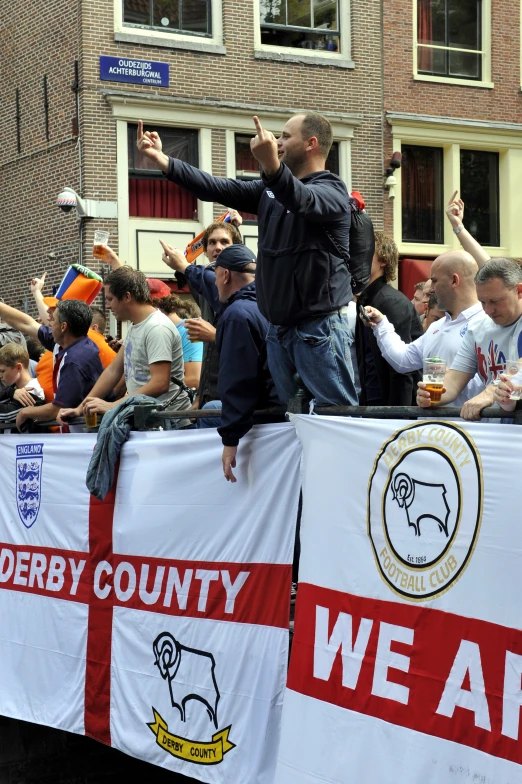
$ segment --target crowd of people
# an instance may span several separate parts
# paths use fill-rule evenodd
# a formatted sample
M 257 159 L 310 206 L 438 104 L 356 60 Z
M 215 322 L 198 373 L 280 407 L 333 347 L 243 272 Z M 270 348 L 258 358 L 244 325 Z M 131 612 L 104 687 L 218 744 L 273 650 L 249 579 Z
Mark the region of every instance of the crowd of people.
M 206 264 L 189 263 L 183 252 L 162 241 L 160 253 L 165 264 L 188 282 L 192 299 L 181 299 L 164 283 L 124 264 L 110 247 L 104 249 L 104 259 L 112 268 L 104 282 L 106 304 L 116 319 L 128 325 L 122 342 L 106 336 L 106 312 L 81 300 L 44 296 L 45 275 L 30 282 L 38 320 L 0 301 L 0 422 L 24 430 L 36 422 L 56 421 L 62 432 L 79 428 L 73 421 L 80 416 L 102 415 L 138 394 L 168 405 L 169 411 L 210 410 L 215 414 L 194 422 L 189 413 L 175 422 L 177 428 L 216 427 L 223 444 L 222 464 L 225 478 L 233 482 L 239 442 L 255 422 L 254 413 L 285 403 L 295 394 L 297 374 L 316 405 L 459 405 L 464 419 L 479 419 L 484 408 L 496 402 L 509 411 L 515 407 L 513 378 L 505 374 L 506 362 L 522 356 L 522 267 L 517 259 L 492 259 L 464 227 L 464 205 L 455 192 L 446 213 L 463 249 L 442 254 L 431 264 L 430 279 L 416 284 L 410 299 L 390 284 L 396 277 L 400 255 L 392 238 L 373 228 L 358 194 L 350 195 L 341 179 L 324 168 L 333 139 L 330 123 L 318 114 L 299 114 L 287 121 L 278 140 L 254 118 L 256 132 L 250 147 L 261 168 L 261 179 L 245 181 L 215 177 L 163 153 L 160 135 L 138 126 L 137 149 L 169 179 L 201 199 L 228 205 L 229 220 L 210 223 L 201 237 Z M 448 365 L 441 404 L 434 404 L 422 379 L 423 361 L 438 356 Z M 258 258 L 242 241 L 240 210 L 258 215 Z

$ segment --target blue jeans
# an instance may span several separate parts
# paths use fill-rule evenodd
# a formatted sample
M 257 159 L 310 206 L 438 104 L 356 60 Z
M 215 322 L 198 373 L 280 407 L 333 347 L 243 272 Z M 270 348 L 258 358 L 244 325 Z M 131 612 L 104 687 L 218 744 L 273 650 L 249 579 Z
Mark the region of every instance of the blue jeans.
M 221 417 L 211 417 L 205 418 L 198 419 L 198 424 L 199 428 L 218 428 L 221 424 Z M 207 402 L 203 407 L 202 410 L 211 409 L 221 409 L 222 405 L 221 401 L 217 400 Z
M 267 337 L 267 351 L 269 368 L 281 403 L 285 405 L 295 393 L 293 375 L 297 372 L 308 390 L 316 400 L 317 405 L 358 405 L 357 395 L 355 390 L 350 350 L 352 339 L 346 314 L 337 313 L 303 322 L 297 326 L 281 327 L 270 325 Z

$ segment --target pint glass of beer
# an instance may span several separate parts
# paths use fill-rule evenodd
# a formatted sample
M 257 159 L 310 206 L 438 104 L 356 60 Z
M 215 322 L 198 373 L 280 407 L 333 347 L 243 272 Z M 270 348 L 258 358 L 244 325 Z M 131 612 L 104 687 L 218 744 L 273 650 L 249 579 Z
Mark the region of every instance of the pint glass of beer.
M 445 372 L 446 374 L 446 363 L 439 357 L 424 358 L 423 367 L 423 381 L 426 385 L 426 390 L 429 392 L 432 403 L 438 403 L 441 401 Z
M 90 414 L 85 411 L 84 413 L 85 423 L 86 428 L 90 429 L 98 427 L 97 426 L 97 413 L 95 412 L 91 414 Z
M 99 259 L 104 259 L 104 249 L 108 244 L 109 236 L 109 232 L 101 230 L 95 230 L 94 234 L 93 251 L 93 257 Z

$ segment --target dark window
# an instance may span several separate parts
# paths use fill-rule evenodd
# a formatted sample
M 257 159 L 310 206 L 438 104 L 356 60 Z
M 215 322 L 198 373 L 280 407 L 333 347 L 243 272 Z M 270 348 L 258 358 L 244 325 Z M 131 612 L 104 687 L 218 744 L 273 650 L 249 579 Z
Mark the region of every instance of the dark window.
M 123 0 L 123 20 L 125 25 L 136 25 L 185 34 L 196 34 L 208 37 L 212 35 L 211 24 L 211 0 Z
M 333 142 L 332 146 L 325 164 L 325 168 L 338 176 L 340 174 L 339 163 L 339 142 Z
M 260 169 L 259 164 L 252 154 L 250 147 L 251 135 L 245 135 L 235 134 L 235 141 L 236 179 L 241 180 L 260 179 Z M 240 213 L 244 221 L 250 223 L 257 223 L 257 215 L 241 212 Z
M 135 217 L 143 217 L 197 220 L 197 199 L 185 189 L 167 180 L 151 161 L 138 151 L 136 145 L 137 125 L 129 124 L 128 129 L 129 202 L 129 215 Z M 198 166 L 198 132 L 192 129 L 162 128 L 159 132 L 165 154 L 184 161 L 194 166 Z M 144 130 L 159 130 L 154 126 L 144 126 Z
M 261 43 L 283 47 L 288 47 L 338 52 L 340 48 L 339 0 L 260 0 Z
M 482 0 L 417 0 L 418 21 L 417 40 L 417 65 L 419 73 L 457 78 L 480 80 L 482 76 L 481 31 L 482 23 L 481 18 Z
M 408 145 L 402 145 L 402 241 L 434 243 L 443 243 L 443 202 L 442 171 L 443 157 L 441 148 L 437 148 Z
M 460 150 L 460 160 L 461 196 L 465 205 L 465 227 L 481 245 L 500 247 L 499 192 L 499 153 L 467 150 Z

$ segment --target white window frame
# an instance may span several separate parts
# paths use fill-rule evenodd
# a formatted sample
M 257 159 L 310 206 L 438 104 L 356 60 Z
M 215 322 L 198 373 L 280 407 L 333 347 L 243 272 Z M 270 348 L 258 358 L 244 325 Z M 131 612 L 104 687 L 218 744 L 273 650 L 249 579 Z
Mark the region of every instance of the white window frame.
M 254 58 L 259 59 L 265 59 L 273 61 L 282 61 L 321 65 L 331 65 L 351 69 L 355 68 L 351 53 L 351 0 L 339 0 L 340 52 L 331 52 L 319 50 L 308 50 L 299 48 L 274 46 L 261 43 L 260 5 L 259 0 L 253 0 L 254 26 Z
M 482 0 L 482 28 L 481 33 L 482 47 L 481 51 L 482 57 L 482 79 L 478 80 L 437 75 L 429 75 L 418 72 L 418 50 L 422 45 L 418 43 L 417 37 L 418 21 L 418 0 L 413 0 L 413 75 L 415 80 L 421 81 L 452 84 L 490 89 L 494 88 L 494 84 L 491 80 L 491 0 Z M 448 50 L 447 47 L 434 46 L 428 48 Z M 450 50 L 461 51 L 470 51 L 468 50 L 460 50 L 455 47 L 449 47 Z
M 123 24 L 123 0 L 114 0 L 114 40 L 119 42 L 134 43 L 150 46 L 156 46 L 194 51 L 205 52 L 212 54 L 226 54 L 226 49 L 223 43 L 222 0 L 211 0 L 212 38 L 195 34 L 171 32 L 165 32 L 151 28 Z
M 522 257 L 522 226 L 520 220 L 522 201 L 518 184 L 522 175 L 522 125 L 460 120 L 445 120 L 441 118 L 389 113 L 387 118 L 392 127 L 393 151 L 400 151 L 403 144 L 443 148 L 443 206 L 447 205 L 454 191 L 460 188 L 460 149 L 496 151 L 499 155 L 499 185 L 500 247 L 486 247 L 486 251 L 493 257 Z M 402 256 L 411 257 L 433 257 L 450 250 L 459 249 L 460 245 L 447 219 L 444 215 L 443 244 L 402 242 L 402 229 L 401 168 L 394 173 L 397 179 L 396 195 L 393 204 L 394 238 Z

